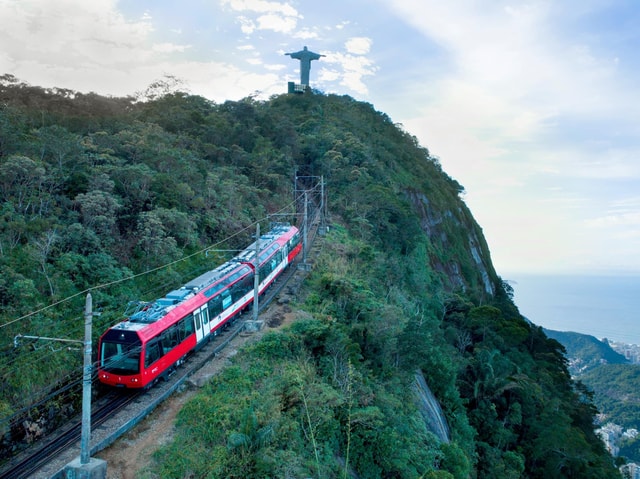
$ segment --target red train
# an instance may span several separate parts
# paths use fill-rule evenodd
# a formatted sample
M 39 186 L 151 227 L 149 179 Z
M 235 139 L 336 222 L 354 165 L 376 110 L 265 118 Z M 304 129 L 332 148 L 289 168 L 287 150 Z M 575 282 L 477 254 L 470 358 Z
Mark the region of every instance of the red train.
M 103 383 L 110 386 L 130 388 L 148 388 L 160 377 L 166 377 L 171 370 L 183 362 L 188 354 L 200 347 L 226 323 L 231 320 L 254 301 L 254 269 L 256 250 L 255 241 L 233 259 L 189 282 L 179 289 L 170 292 L 164 297 L 151 302 L 141 303 L 125 320 L 108 329 L 99 340 L 98 379 Z M 302 247 L 299 229 L 293 226 L 280 224 L 259 238 L 259 293 L 263 292 L 284 270 L 300 252 Z

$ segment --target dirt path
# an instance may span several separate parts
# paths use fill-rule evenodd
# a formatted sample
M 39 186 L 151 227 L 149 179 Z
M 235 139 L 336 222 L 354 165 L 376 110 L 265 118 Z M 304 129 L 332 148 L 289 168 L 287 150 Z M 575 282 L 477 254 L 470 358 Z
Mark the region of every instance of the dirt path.
M 260 319 L 264 321 L 266 326 L 260 331 L 248 335 L 242 333 L 232 340 L 228 346 L 205 366 L 189 378 L 185 387 L 168 398 L 151 414 L 137 426 L 109 447 L 94 456 L 107 461 L 107 479 L 135 479 L 139 476 L 141 471 L 151 464 L 153 454 L 159 447 L 170 442 L 173 437 L 175 420 L 177 415 L 186 402 L 196 394 L 199 388 L 203 385 L 213 376 L 221 371 L 230 363 L 229 359 L 236 354 L 238 350 L 249 342 L 258 340 L 268 331 L 280 328 L 292 322 L 296 315 L 286 303 L 281 300 L 278 304 L 271 305 L 266 312 L 262 314 Z
M 249 334 L 239 334 L 212 360 L 189 378 L 185 387 L 171 396 L 143 421 L 113 444 L 94 456 L 107 461 L 107 479 L 136 479 L 144 469 L 151 464 L 153 455 L 156 450 L 173 439 L 175 419 L 181 409 L 211 377 L 223 370 L 230 362 L 230 358 L 249 342 L 258 340 L 267 332 L 287 326 L 305 313 L 292 310 L 290 303 L 296 299 L 309 269 L 298 269 L 276 299 L 260 316 L 265 325 L 260 331 Z M 315 240 L 308 257 L 308 265 L 310 268 L 322 245 L 322 240 Z

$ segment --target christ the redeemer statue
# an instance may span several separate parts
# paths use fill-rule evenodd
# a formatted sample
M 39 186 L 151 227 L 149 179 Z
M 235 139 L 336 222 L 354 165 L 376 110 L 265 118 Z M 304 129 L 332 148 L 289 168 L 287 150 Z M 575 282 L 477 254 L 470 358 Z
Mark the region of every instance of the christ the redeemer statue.
M 305 45 L 304 49 L 300 51 L 292 53 L 285 53 L 285 55 L 291 56 L 291 58 L 300 60 L 300 82 L 302 85 L 309 86 L 309 74 L 312 60 L 317 60 L 326 55 L 319 54 L 309 51 Z

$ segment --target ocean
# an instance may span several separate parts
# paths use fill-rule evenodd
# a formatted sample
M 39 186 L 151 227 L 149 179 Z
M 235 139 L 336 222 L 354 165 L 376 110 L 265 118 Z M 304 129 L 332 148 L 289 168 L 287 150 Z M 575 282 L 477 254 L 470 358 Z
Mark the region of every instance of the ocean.
M 631 344 L 640 344 L 640 276 L 539 275 L 514 273 L 503 277 L 514 288 L 514 300 L 522 315 L 532 322 L 545 328 L 560 331 L 571 331 Z

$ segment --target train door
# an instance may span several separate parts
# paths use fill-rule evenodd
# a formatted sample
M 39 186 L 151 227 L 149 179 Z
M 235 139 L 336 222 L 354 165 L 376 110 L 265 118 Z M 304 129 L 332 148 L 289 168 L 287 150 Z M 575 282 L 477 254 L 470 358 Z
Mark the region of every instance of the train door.
M 203 327 L 202 318 L 201 307 L 193 312 L 193 316 L 197 343 L 200 343 L 205 336 Z
M 205 305 L 195 310 L 193 314 L 196 334 L 196 339 L 198 343 L 209 335 L 211 329 L 211 325 L 209 319 L 209 313 L 208 315 L 207 305 Z
M 200 311 L 202 322 L 203 332 L 203 336 L 206 337 L 210 334 L 211 329 L 211 325 L 210 321 L 208 308 L 206 304 L 205 305 L 201 307 L 199 311 Z

